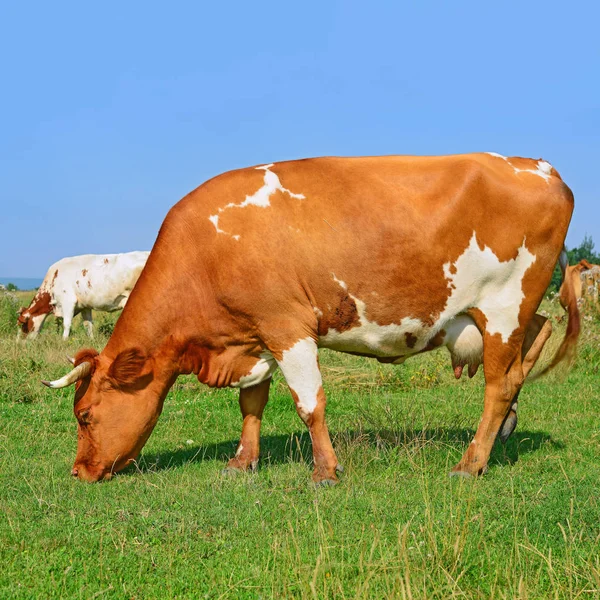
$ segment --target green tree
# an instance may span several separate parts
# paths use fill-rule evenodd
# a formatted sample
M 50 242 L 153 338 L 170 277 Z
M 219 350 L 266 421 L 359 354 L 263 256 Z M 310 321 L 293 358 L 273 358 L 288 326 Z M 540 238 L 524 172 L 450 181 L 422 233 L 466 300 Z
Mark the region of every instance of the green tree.
M 569 264 L 572 265 L 576 264 L 583 259 L 588 261 L 589 263 L 596 264 L 600 263 L 600 255 L 595 253 L 594 252 L 594 243 L 591 236 L 585 235 L 584 239 L 579 247 L 567 251 L 569 259 Z
M 18 287 L 14 284 L 15 283 L 9 282 L 6 287 L 7 290 L 12 292 L 17 291 L 18 291 Z

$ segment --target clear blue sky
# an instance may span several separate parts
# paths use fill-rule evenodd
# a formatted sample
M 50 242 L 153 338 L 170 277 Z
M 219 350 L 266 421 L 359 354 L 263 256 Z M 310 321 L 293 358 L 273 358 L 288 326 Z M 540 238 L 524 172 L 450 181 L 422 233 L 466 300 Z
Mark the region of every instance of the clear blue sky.
M 168 208 L 203 181 L 223 171 L 247 165 L 319 155 L 432 154 L 490 151 L 550 160 L 574 191 L 577 205 L 567 241 L 572 248 L 590 233 L 600 250 L 600 4 L 596 2 L 334 2 L 294 2 L 4 2 L 0 11 L 0 53 L 2 60 L 0 107 L 0 276 L 42 277 L 51 262 L 68 255 L 149 249 Z

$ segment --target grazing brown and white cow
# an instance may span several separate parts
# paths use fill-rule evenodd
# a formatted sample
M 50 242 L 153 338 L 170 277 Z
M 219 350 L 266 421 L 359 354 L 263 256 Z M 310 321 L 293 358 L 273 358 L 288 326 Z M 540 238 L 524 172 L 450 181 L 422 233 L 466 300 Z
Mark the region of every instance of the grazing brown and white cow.
M 39 333 L 48 315 L 52 313 L 63 320 L 63 340 L 68 338 L 73 317 L 81 312 L 85 329 L 91 338 L 93 334 L 92 310 L 112 312 L 123 308 L 150 254 L 146 251 L 136 251 L 122 254 L 86 255 L 62 258 L 51 266 L 35 296 L 27 308 L 22 308 L 19 314 L 18 325 L 21 330 L 19 338 L 35 338 Z
M 241 439 L 230 469 L 253 469 L 259 458 L 259 429 L 273 371 L 279 366 L 287 382 L 298 413 L 308 427 L 313 445 L 315 483 L 335 483 L 338 464 L 325 421 L 325 400 L 318 358 L 319 347 L 372 357 L 397 364 L 412 355 L 447 344 L 456 370 L 467 364 L 472 371 L 482 360 L 486 384 L 483 415 L 473 441 L 453 472 L 462 475 L 483 474 L 497 433 L 508 436 L 514 427 L 517 396 L 549 333 L 549 324 L 535 315 L 563 246 L 573 208 L 573 195 L 549 162 L 485 153 L 444 157 L 405 157 L 321 158 L 271 164 L 229 172 L 208 181 L 180 201 L 168 213 L 146 265 L 104 351 L 80 350 L 73 370 L 60 380 L 44 383 L 57 389 L 77 382 L 74 408 L 79 434 L 73 475 L 88 482 L 106 479 L 136 459 L 158 420 L 168 390 L 180 374 L 195 373 L 200 381 L 212 387 L 238 386 L 243 420 Z M 568 330 L 552 365 L 571 352 L 579 331 L 579 312 L 569 283 Z

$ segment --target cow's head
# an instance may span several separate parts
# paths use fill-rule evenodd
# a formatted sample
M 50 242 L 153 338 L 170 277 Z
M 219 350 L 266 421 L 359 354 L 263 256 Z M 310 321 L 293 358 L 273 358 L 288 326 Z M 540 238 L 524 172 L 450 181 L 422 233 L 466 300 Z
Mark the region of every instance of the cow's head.
M 28 307 L 21 307 L 18 314 L 17 325 L 21 331 L 18 334 L 18 339 L 26 338 L 31 339 L 36 337 L 40 331 L 48 315 L 54 311 L 54 306 L 52 302 L 50 294 L 46 292 L 38 291 L 38 292 Z
M 121 352 L 112 360 L 94 350 L 84 350 L 77 353 L 72 371 L 57 381 L 42 383 L 52 388 L 60 388 L 76 384 L 75 393 L 74 411 L 78 424 L 78 441 L 77 452 L 72 474 L 79 479 L 92 482 L 111 478 L 112 474 L 121 470 L 135 460 L 151 433 L 161 412 L 163 400 L 170 385 L 164 385 L 156 381 L 154 370 L 154 358 L 149 358 L 140 350 L 133 348 Z
M 17 340 L 34 339 L 39 333 L 45 320 L 47 319 L 48 313 L 38 314 L 32 314 L 30 307 L 21 307 L 18 314 L 17 325 L 19 329 L 17 336 Z
M 32 319 L 27 307 L 20 307 L 18 314 L 17 325 L 25 335 L 29 333 L 33 325 Z

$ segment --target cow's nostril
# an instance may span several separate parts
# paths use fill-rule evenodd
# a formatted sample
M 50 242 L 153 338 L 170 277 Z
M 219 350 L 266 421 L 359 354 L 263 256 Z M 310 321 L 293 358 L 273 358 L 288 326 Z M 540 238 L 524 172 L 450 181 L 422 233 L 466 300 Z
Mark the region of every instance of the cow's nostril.
M 71 472 L 72 476 L 77 478 L 79 473 L 77 468 L 73 468 Z

